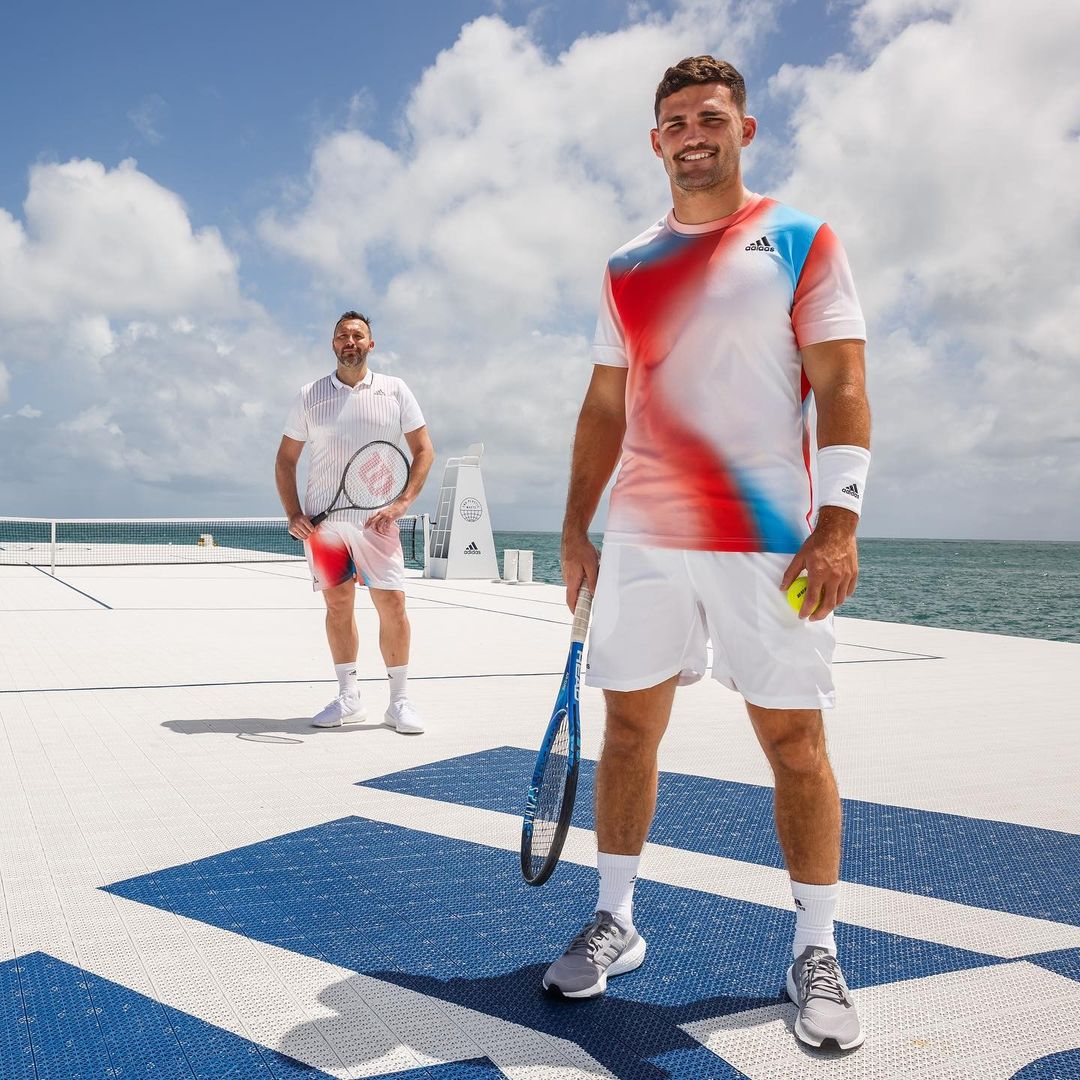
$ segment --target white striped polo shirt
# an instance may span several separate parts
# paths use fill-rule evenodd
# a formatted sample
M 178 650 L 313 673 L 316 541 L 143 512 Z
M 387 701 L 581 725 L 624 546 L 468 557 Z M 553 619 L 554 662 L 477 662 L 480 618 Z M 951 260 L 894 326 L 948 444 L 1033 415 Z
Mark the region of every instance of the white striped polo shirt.
M 402 435 L 425 426 L 425 421 L 415 397 L 400 378 L 374 372 L 369 369 L 364 379 L 353 388 L 341 382 L 335 372 L 306 385 L 299 392 L 285 424 L 284 436 L 310 444 L 307 482 L 303 504 L 305 514 L 312 515 L 328 508 L 337 493 L 344 467 L 353 453 L 369 441 L 382 440 L 401 446 Z M 334 520 L 364 524 L 375 511 L 345 510 L 334 514 Z

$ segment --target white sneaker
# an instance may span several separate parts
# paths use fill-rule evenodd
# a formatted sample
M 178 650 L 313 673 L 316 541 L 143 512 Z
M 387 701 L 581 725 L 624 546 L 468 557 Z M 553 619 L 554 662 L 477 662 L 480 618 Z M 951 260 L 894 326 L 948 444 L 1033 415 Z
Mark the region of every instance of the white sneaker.
M 312 726 L 318 728 L 334 728 L 349 724 L 357 723 L 366 719 L 367 713 L 357 694 L 341 693 L 312 718 Z
M 401 699 L 395 703 L 391 703 L 384 716 L 384 723 L 389 726 L 395 728 L 398 733 L 409 734 L 416 734 L 423 733 L 425 729 L 423 723 L 415 709 L 407 699 Z

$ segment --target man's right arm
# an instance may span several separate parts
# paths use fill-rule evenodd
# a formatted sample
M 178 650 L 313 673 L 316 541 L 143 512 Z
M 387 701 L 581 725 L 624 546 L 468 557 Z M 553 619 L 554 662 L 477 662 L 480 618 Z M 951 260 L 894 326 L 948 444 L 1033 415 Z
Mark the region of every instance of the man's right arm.
M 297 466 L 305 443 L 283 435 L 275 463 L 275 479 L 280 501 L 288 520 L 288 530 L 295 539 L 303 540 L 314 531 L 309 518 L 304 514 L 300 503 L 297 486 Z
M 603 492 L 619 461 L 626 424 L 625 403 L 627 368 L 596 364 L 579 416 L 574 439 L 566 510 L 563 523 L 561 555 L 563 576 L 567 586 L 567 603 L 571 610 L 575 608 L 579 591 L 584 582 L 595 593 L 599 561 L 598 551 L 588 538 L 588 531 Z

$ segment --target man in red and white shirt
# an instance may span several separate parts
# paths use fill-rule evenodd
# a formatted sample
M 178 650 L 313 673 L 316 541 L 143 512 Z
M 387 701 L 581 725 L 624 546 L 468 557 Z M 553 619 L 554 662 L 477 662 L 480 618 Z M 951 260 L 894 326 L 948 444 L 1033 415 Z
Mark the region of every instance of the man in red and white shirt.
M 833 925 L 840 863 L 840 802 L 825 748 L 821 709 L 832 707 L 833 610 L 854 591 L 857 575 L 856 530 L 869 462 L 870 419 L 864 384 L 864 324 L 843 248 L 825 223 L 744 188 L 739 155 L 755 136 L 756 120 L 746 114 L 744 80 L 730 64 L 706 56 L 689 58 L 667 71 L 657 90 L 652 146 L 668 173 L 674 209 L 610 257 L 604 279 L 591 382 L 577 423 L 561 558 L 571 610 L 585 583 L 595 594 L 586 683 L 605 689 L 606 733 L 596 779 L 599 896 L 596 916 L 545 974 L 544 986 L 583 999 L 603 992 L 608 977 L 632 970 L 645 959 L 645 943 L 632 924 L 633 883 L 655 805 L 658 751 L 678 686 L 702 678 L 711 639 L 713 678 L 743 696 L 754 730 L 774 772 L 776 825 L 791 880 L 797 923 L 787 989 L 799 1008 L 796 1035 L 815 1046 L 828 1039 L 845 1049 L 860 1045 L 863 1032 L 835 956 Z M 586 533 L 601 496 L 621 457 L 600 560 Z M 786 602 L 785 590 L 805 569 L 808 594 L 798 617 Z M 811 391 L 816 405 L 816 492 L 812 487 Z
M 337 360 L 337 371 L 302 387 L 289 414 L 277 456 L 275 475 L 278 492 L 293 536 L 304 541 L 314 588 L 322 593 L 327 608 L 326 631 L 339 685 L 339 694 L 312 719 L 315 727 L 337 727 L 365 719 L 367 713 L 360 700 L 357 678 L 358 635 L 354 615 L 356 583 L 366 584 L 380 621 L 380 645 L 390 683 L 390 702 L 383 720 L 401 733 L 416 734 L 424 730 L 422 721 L 405 694 L 411 630 L 405 608 L 404 561 L 396 522 L 420 493 L 435 456 L 423 415 L 412 393 L 401 379 L 370 371 L 366 360 L 374 345 L 368 318 L 349 310 L 336 323 L 332 344 Z M 375 512 L 343 508 L 313 529 L 309 517 L 331 507 L 345 466 L 352 454 L 368 442 L 381 439 L 397 445 L 404 436 L 413 459 L 407 487 L 394 503 Z M 296 472 L 305 444 L 311 447 L 303 508 L 298 497 Z

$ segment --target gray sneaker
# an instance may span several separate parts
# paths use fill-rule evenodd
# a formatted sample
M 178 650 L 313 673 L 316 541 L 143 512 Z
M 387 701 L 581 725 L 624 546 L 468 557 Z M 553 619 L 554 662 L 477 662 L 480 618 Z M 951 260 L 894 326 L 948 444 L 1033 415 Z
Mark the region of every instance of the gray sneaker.
M 597 911 L 594 917 L 572 941 L 564 954 L 547 969 L 543 979 L 544 990 L 555 990 L 569 998 L 591 998 L 605 993 L 608 977 L 626 973 L 639 967 L 645 958 L 646 943 L 635 931 L 625 932 L 607 911 Z
M 862 1044 L 864 1037 L 854 1003 L 836 958 L 823 947 L 808 946 L 788 970 L 786 982 L 788 996 L 799 1007 L 794 1030 L 798 1038 L 809 1045 L 819 1047 L 827 1040 L 833 1040 L 841 1050 L 854 1049 Z

